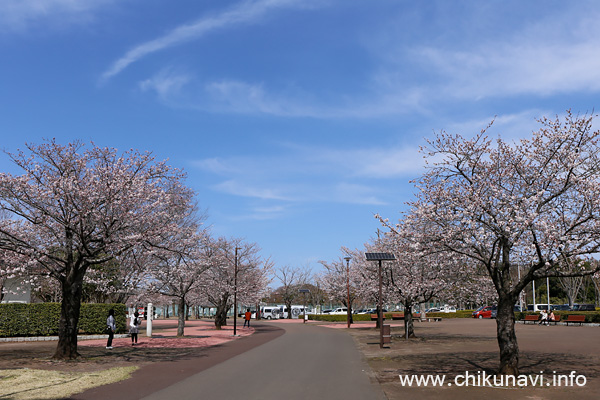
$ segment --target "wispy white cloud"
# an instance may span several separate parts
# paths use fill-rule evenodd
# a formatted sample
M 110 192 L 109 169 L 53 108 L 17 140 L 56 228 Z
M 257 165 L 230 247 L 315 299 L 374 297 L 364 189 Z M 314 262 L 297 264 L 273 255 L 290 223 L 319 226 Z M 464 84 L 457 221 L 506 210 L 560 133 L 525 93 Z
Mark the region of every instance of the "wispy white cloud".
M 155 91 L 159 100 L 168 106 L 228 114 L 265 115 L 281 117 L 327 119 L 360 119 L 409 114 L 419 111 L 424 111 L 426 100 L 424 93 L 420 88 L 405 88 L 395 93 L 363 93 L 355 99 L 340 95 L 337 100 L 326 100 L 319 98 L 319 92 L 309 93 L 304 90 L 295 90 L 287 88 L 283 90 L 269 88 L 263 83 L 252 83 L 235 80 L 222 80 L 200 84 L 199 79 L 188 74 L 179 75 L 175 71 L 167 72 L 163 71 L 139 84 L 148 91 Z M 181 85 L 170 85 L 176 81 Z
M 246 0 L 223 12 L 199 19 L 191 23 L 178 26 L 165 35 L 138 45 L 128 51 L 111 65 L 102 75 L 102 80 L 107 80 L 118 74 L 133 63 L 150 54 L 200 38 L 209 33 L 217 30 L 239 25 L 255 23 L 265 17 L 270 11 L 281 8 L 294 7 L 311 7 L 318 3 L 311 0 L 262 0 L 252 1 Z
M 387 73 L 394 75 L 393 69 L 401 59 L 403 63 L 408 58 L 430 74 L 432 87 L 424 86 L 429 91 L 445 97 L 464 99 L 481 99 L 525 95 L 532 95 L 544 97 L 561 93 L 594 92 L 600 91 L 600 26 L 596 23 L 600 15 L 595 7 L 587 7 L 583 6 L 545 14 L 534 22 L 522 25 L 498 35 L 482 36 L 475 42 L 467 40 L 439 45 L 405 46 L 398 51 L 396 61 L 392 56 Z M 389 53 L 395 53 L 393 49 L 381 57 L 389 59 Z
M 467 52 L 430 48 L 421 50 L 421 56 L 448 78 L 449 83 L 443 94 L 464 99 L 478 99 L 529 94 L 544 96 L 560 93 L 585 92 L 597 92 L 600 88 L 600 55 L 597 50 L 600 46 L 600 40 L 593 38 L 587 42 L 575 45 L 567 43 L 543 46 L 538 41 L 524 44 L 498 45 Z
M 83 1 L 77 0 L 2 0 L 0 3 L 0 31 L 25 31 L 34 24 L 38 26 L 42 23 L 54 25 L 77 24 L 87 23 L 92 17 L 93 11 L 107 5 L 114 3 L 114 0 L 87 0 Z
M 231 179 L 233 180 L 228 180 L 214 186 L 213 188 L 218 191 L 236 196 L 256 198 L 266 200 L 292 200 L 291 198 L 283 194 L 281 188 L 275 188 L 263 187 L 246 183 L 239 180 Z
M 287 204 L 318 203 L 331 203 L 381 206 L 390 203 L 386 199 L 394 190 L 389 188 L 390 180 L 396 181 L 400 177 L 417 177 L 425 164 L 417 149 L 412 144 L 405 147 L 389 148 L 374 147 L 370 149 L 336 149 L 324 147 L 292 145 L 286 142 L 276 156 L 265 157 L 253 156 L 222 158 L 212 158 L 196 161 L 193 166 L 224 180 L 212 186 L 213 190 L 235 196 L 250 198 L 268 202 L 277 201 Z
M 152 91 L 156 93 L 163 102 L 169 102 L 172 97 L 177 95 L 181 92 L 182 88 L 188 84 L 193 79 L 189 74 L 181 73 L 176 73 L 170 68 L 166 68 L 153 77 L 139 83 L 139 88 L 143 91 Z
M 439 128 L 451 133 L 461 134 L 465 137 L 471 137 L 480 131 L 493 121 L 493 125 L 487 132 L 488 136 L 493 137 L 500 137 L 505 141 L 516 140 L 526 137 L 530 137 L 532 133 L 540 128 L 540 124 L 536 121 L 544 116 L 553 117 L 552 112 L 548 110 L 538 109 L 534 108 L 515 113 L 508 113 L 496 115 L 492 115 L 482 118 L 470 119 L 459 121 L 454 120 L 444 126 Z

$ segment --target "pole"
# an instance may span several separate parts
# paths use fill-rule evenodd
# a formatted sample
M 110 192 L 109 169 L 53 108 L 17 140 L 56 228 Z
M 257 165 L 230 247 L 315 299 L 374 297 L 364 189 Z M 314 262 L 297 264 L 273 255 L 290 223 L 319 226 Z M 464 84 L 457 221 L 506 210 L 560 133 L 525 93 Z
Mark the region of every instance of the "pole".
M 523 312 L 523 300 L 522 293 L 523 295 L 523 291 L 522 289 L 519 293 L 519 311 L 522 312 Z M 518 265 L 518 279 L 520 283 L 521 277 L 521 271 L 520 262 Z
M 238 264 L 237 266 L 238 260 L 238 247 L 236 247 L 235 250 L 234 272 L 234 323 L 233 336 L 236 336 L 237 324 L 237 282 Z
M 351 322 L 351 314 L 350 293 L 349 272 L 349 267 L 350 257 L 346 257 L 345 259 L 347 263 L 347 314 L 347 328 L 350 328 Z
M 147 308 L 147 318 L 146 333 L 147 337 L 151 337 L 152 335 L 152 327 L 153 311 L 153 307 L 152 303 L 148 303 Z
M 383 348 L 383 326 L 382 303 L 382 260 L 378 260 L 379 289 L 378 292 L 378 322 L 380 329 L 380 348 Z
M 549 281 L 549 277 L 547 277 L 547 302 L 548 307 L 547 311 L 549 314 L 550 310 L 550 306 L 551 304 L 550 297 L 550 292 Z
M 304 297 L 303 314 L 303 324 L 307 323 L 306 322 L 306 292 L 303 293 Z
M 535 284 L 535 280 L 532 281 L 533 300 L 533 311 L 535 312 L 537 311 L 536 300 Z

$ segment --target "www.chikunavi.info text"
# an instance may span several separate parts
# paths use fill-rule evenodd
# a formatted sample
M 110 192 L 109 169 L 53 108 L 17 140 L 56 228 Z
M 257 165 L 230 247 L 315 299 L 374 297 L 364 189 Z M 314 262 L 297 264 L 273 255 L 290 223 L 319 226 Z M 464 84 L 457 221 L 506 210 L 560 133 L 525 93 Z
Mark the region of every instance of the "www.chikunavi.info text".
M 501 375 L 489 374 L 484 371 L 472 372 L 467 372 L 457 375 L 452 378 L 441 374 L 431 375 L 399 375 L 400 382 L 402 386 L 411 387 L 437 387 L 446 386 L 469 387 L 579 387 L 586 386 L 587 378 L 583 375 L 579 374 L 575 371 L 572 371 L 568 374 L 560 374 L 554 371 L 550 374 L 546 374 L 541 370 L 539 374 L 527 375 Z

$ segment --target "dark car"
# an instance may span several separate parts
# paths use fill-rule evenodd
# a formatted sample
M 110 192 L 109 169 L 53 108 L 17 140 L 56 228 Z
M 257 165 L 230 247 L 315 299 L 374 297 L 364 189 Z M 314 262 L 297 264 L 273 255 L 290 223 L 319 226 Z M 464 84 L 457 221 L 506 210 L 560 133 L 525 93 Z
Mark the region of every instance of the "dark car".
M 369 314 L 377 314 L 377 308 L 373 308 L 373 309 L 366 310 L 366 313 Z M 382 312 L 388 312 L 387 309 L 382 309 Z
M 576 304 L 578 305 L 574 305 L 573 310 L 574 311 L 595 311 L 595 305 L 591 304 Z
M 560 311 L 570 311 L 571 309 L 571 308 L 568 304 L 564 304 L 562 305 L 557 305 L 552 307 L 553 310 Z

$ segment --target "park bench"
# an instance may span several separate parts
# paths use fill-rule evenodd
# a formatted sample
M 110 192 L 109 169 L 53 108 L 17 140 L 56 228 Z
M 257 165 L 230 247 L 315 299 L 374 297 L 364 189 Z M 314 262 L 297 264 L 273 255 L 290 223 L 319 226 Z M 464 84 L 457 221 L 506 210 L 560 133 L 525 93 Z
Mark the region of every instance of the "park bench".
M 392 313 L 391 317 L 393 321 L 394 320 L 403 320 L 404 318 L 404 313 Z
M 376 314 L 370 314 L 371 320 L 372 321 L 377 321 L 378 317 L 378 315 Z M 385 320 L 385 315 L 382 315 L 382 319 Z
M 554 323 L 555 325 L 559 322 L 561 321 L 561 316 L 559 315 L 555 315 L 554 320 L 548 320 L 549 323 Z
M 525 315 L 525 319 L 524 317 L 523 322 L 525 324 L 528 322 L 532 322 L 535 324 L 538 320 L 539 316 L 537 315 Z
M 585 323 L 585 315 L 568 315 L 566 322 L 568 327 L 569 322 L 574 323 L 579 323 L 580 325 L 583 323 Z

